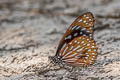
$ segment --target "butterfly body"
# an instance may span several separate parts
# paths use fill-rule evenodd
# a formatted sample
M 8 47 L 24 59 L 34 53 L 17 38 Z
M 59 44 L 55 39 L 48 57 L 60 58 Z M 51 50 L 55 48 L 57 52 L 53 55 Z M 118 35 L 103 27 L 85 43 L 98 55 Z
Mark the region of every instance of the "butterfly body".
M 59 45 L 55 56 L 50 56 L 49 58 L 52 62 L 61 67 L 65 67 L 65 65 L 74 66 L 87 66 L 93 64 L 95 62 L 97 55 L 97 49 L 96 44 L 93 38 L 94 18 L 92 14 L 93 13 L 87 12 L 89 13 L 85 13 L 77 18 L 70 26 L 65 33 L 62 39 L 61 40 Z

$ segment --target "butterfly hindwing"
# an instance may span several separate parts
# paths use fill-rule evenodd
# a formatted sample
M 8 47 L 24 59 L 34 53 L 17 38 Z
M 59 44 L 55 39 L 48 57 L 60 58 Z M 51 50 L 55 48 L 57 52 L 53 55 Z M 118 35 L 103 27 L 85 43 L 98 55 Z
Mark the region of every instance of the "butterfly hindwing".
M 70 42 L 63 47 L 60 52 L 59 56 L 61 56 L 62 61 L 68 63 L 66 64 L 70 64 L 74 66 L 85 66 L 93 64 L 95 62 L 97 54 L 97 48 L 95 43 L 94 40 L 91 39 L 87 36 L 81 36 L 77 38 L 75 38 Z

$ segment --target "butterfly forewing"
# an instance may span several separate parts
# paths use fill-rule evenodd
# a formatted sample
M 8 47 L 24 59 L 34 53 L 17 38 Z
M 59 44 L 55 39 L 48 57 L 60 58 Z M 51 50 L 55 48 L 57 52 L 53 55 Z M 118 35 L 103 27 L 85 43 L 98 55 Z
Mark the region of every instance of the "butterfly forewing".
M 77 18 L 70 26 L 67 30 L 66 33 L 67 34 L 69 32 L 71 32 L 78 29 L 80 26 L 80 29 L 84 30 L 89 33 L 92 34 L 91 38 L 92 36 L 93 38 L 93 34 L 94 22 L 94 18 L 92 13 L 90 12 L 86 12 L 88 13 L 85 13 Z M 78 26 L 79 26 L 79 27 L 78 28 Z
M 74 38 L 80 36 L 84 36 L 82 35 L 87 36 L 92 39 L 93 37 L 93 32 L 94 22 L 94 18 L 92 14 L 93 13 L 88 12 L 86 13 L 85 13 L 77 18 L 70 26 L 66 31 L 60 42 L 59 46 L 58 47 L 57 53 L 59 53 L 59 52 L 62 47 L 64 43 L 65 44 L 66 41 L 68 43 L 69 42 Z

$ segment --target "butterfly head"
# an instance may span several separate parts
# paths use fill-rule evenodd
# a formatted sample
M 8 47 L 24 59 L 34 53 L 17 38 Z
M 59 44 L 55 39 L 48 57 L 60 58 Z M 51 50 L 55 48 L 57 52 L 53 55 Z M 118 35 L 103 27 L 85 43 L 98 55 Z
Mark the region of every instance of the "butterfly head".
M 64 63 L 59 56 L 49 56 L 49 59 L 53 64 L 58 65 L 61 67 L 63 67 Z

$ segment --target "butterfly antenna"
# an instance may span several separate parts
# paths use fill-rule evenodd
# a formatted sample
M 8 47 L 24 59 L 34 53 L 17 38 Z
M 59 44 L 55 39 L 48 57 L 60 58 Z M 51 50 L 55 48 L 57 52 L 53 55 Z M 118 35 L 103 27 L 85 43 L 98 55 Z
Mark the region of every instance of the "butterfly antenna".
M 35 71 L 35 73 L 41 75 L 39 74 L 43 74 L 49 71 L 55 70 L 59 70 L 61 68 L 57 66 L 50 61 L 49 62 L 47 65 L 40 68 Z

